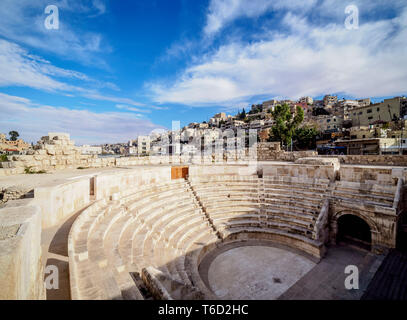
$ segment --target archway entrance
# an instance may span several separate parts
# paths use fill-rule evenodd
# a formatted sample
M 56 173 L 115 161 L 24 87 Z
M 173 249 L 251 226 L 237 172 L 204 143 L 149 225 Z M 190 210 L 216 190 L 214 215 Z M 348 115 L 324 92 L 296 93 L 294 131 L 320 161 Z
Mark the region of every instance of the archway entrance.
M 371 231 L 369 225 L 361 218 L 357 216 L 348 214 L 341 216 L 338 220 L 338 227 L 337 242 L 345 242 L 350 244 L 355 245 L 367 250 L 371 250 Z

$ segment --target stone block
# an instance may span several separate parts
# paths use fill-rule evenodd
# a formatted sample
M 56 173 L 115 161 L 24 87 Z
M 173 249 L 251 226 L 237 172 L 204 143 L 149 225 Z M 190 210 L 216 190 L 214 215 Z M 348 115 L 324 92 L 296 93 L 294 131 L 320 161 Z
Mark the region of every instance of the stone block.
M 49 140 L 70 140 L 70 134 L 66 133 L 51 132 L 47 134 L 49 135 L 48 136 Z
M 46 145 L 45 149 L 48 155 L 54 155 L 56 154 L 54 146 L 50 145 Z

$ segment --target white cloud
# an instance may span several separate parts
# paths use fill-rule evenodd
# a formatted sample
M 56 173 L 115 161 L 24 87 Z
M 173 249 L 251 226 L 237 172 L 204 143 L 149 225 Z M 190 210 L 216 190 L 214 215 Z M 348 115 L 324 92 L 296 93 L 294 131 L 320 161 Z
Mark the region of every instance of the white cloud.
M 116 108 L 129 111 L 136 112 L 147 113 L 151 113 L 151 111 L 149 110 L 142 109 L 128 106 L 126 105 L 118 104 L 117 103 Z
M 74 110 L 63 107 L 46 106 L 33 103 L 29 100 L 21 97 L 12 96 L 0 93 L 0 113 L 4 115 L 0 119 L 0 132 L 8 132 L 16 129 L 24 140 L 36 142 L 49 132 L 68 132 L 75 141 L 80 144 L 88 143 L 97 144 L 108 142 L 125 142 L 130 139 L 134 139 L 137 135 L 148 134 L 155 129 L 159 129 L 164 127 L 152 123 L 151 121 L 144 119 L 138 119 L 142 115 L 126 112 L 111 112 L 97 113 L 86 110 Z
M 99 57 L 99 53 L 111 51 L 109 46 L 105 44 L 101 35 L 97 33 L 79 29 L 78 25 L 68 20 L 68 16 L 74 14 L 77 19 L 86 19 L 92 16 L 96 16 L 106 12 L 106 7 L 103 0 L 86 0 L 82 1 L 68 0 L 56 0 L 51 2 L 48 0 L 2 0 L 0 8 L 0 35 L 10 40 L 29 46 L 49 52 L 55 53 L 68 59 L 74 60 L 87 65 L 90 64 L 104 68 L 108 68 L 103 59 Z M 44 11 L 49 4 L 56 5 L 59 9 L 59 20 L 60 24 L 58 30 L 47 30 L 44 26 L 44 21 L 47 16 Z
M 407 86 L 407 10 L 406 7 L 397 18 L 361 23 L 359 30 L 346 30 L 342 22 L 338 24 L 316 25 L 310 23 L 304 16 L 287 12 L 282 22 L 285 27 L 284 34 L 269 30 L 258 36 L 259 40 L 251 43 L 231 42 L 224 44 L 213 52 L 200 58 L 199 62 L 189 66 L 174 83 L 151 83 L 150 88 L 155 96 L 155 100 L 161 103 L 178 103 L 195 106 L 218 105 L 225 105 L 247 101 L 250 97 L 264 95 L 297 98 L 304 95 L 316 96 L 328 93 L 339 92 L 357 97 L 398 95 L 404 93 Z
M 106 11 L 106 7 L 105 3 L 101 0 L 92 0 L 93 7 L 97 9 L 98 10 L 97 14 L 101 15 L 105 13 Z
M 118 97 L 100 93 L 98 89 L 109 89 L 115 91 L 121 91 L 114 83 L 101 81 L 90 77 L 85 74 L 73 70 L 63 69 L 53 65 L 48 61 L 40 57 L 32 55 L 26 50 L 17 44 L 4 40 L 0 39 L 0 87 L 11 86 L 15 86 L 28 87 L 44 91 L 61 93 L 66 96 L 73 96 L 77 94 L 90 99 L 125 104 L 129 104 L 135 106 L 146 106 L 129 98 Z
M 9 86 L 14 85 L 21 86 L 25 86 L 48 91 L 59 90 L 67 90 L 71 89 L 69 85 L 55 80 L 48 75 L 54 73 L 67 76 L 77 77 L 80 75 L 63 69 L 54 68 L 43 60 L 30 55 L 18 45 L 0 39 L 0 86 Z
M 20 46 L 14 43 L 0 39 L 0 86 L 24 86 L 47 91 L 63 90 L 61 91 L 84 91 L 82 89 L 55 79 L 58 78 L 63 78 L 76 81 L 84 81 L 96 88 L 107 88 L 118 91 L 120 90 L 115 84 L 108 82 L 104 82 L 91 78 L 80 72 L 60 68 L 53 65 L 48 61 L 40 57 L 31 54 Z
M 217 33 L 226 25 L 234 20 L 242 17 L 249 18 L 256 18 L 271 10 L 300 10 L 303 12 L 309 9 L 317 3 L 317 0 L 303 0 L 299 1 L 291 0 L 249 0 L 251 1 L 243 0 L 211 0 L 207 16 L 207 21 L 203 32 L 207 35 L 212 35 Z
M 90 99 L 103 101 L 107 101 L 116 103 L 121 104 L 128 104 L 134 106 L 144 107 L 146 105 L 143 103 L 137 102 L 132 99 L 128 98 L 117 97 L 104 95 L 97 92 L 87 92 L 82 96 L 84 96 Z

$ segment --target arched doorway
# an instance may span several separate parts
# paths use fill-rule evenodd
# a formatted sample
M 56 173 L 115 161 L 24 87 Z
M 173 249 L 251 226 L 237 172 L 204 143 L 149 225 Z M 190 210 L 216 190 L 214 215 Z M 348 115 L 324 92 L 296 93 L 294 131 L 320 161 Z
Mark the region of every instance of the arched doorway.
M 349 214 L 345 214 L 340 217 L 337 222 L 338 224 L 337 242 L 345 242 L 350 244 L 355 245 L 367 250 L 371 250 L 372 239 L 370 226 L 361 218 L 357 216 Z

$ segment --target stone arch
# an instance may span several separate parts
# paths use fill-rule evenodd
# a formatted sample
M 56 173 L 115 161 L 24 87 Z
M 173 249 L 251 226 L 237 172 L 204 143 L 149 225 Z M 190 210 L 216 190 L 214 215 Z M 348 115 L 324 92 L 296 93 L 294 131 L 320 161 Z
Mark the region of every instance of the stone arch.
M 362 212 L 346 209 L 338 211 L 332 216 L 330 226 L 331 224 L 331 242 L 335 243 L 338 235 L 338 220 L 342 217 L 348 215 L 356 217 L 364 221 L 370 229 L 370 241 L 371 239 L 370 247 L 373 252 L 379 241 L 379 233 L 378 228 L 375 222 L 368 216 Z
M 358 217 L 365 221 L 369 226 L 372 231 L 377 232 L 378 232 L 378 229 L 376 224 L 370 217 L 363 213 L 359 211 L 357 211 L 346 209 L 344 209 L 337 212 L 333 215 L 332 220 L 337 221 L 341 216 L 346 215 L 353 215 Z

